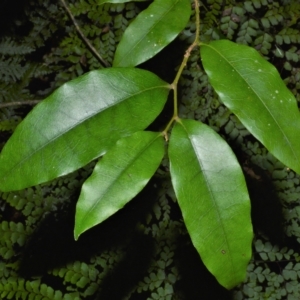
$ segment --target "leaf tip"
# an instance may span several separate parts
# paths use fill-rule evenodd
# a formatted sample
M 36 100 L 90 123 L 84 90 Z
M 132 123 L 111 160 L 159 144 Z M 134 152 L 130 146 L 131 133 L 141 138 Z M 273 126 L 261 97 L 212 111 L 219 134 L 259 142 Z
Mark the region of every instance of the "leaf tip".
M 79 237 L 81 234 L 82 233 L 77 232 L 76 228 L 74 231 L 74 240 L 77 241 L 78 241 Z
M 74 233 L 74 240 L 77 241 L 78 241 L 78 240 L 81 235 L 85 230 L 80 228 L 80 227 L 76 221 L 75 220 Z

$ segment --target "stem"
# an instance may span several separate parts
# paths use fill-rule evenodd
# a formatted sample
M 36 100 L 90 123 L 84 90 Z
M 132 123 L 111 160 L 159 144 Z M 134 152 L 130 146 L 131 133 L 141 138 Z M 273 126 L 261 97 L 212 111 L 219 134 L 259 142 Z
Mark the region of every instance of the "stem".
M 171 86 L 174 92 L 174 110 L 173 115 L 171 119 L 162 133 L 167 141 L 168 141 L 168 133 L 167 133 L 174 121 L 177 121 L 181 119 L 178 116 L 178 97 L 177 88 L 178 82 L 183 71 L 185 67 L 193 49 L 198 46 L 199 46 L 200 26 L 200 10 L 198 0 L 194 0 L 195 11 L 196 23 L 196 28 L 195 39 L 193 43 L 189 46 L 184 55 L 184 57 L 175 77 L 175 78 Z
M 92 53 L 101 64 L 105 66 L 103 67 L 109 67 L 109 65 L 102 57 L 98 52 L 93 46 L 88 39 L 84 34 L 80 28 L 71 11 L 65 1 L 66 0 L 60 0 L 62 4 L 67 12 L 75 27 L 80 36 L 86 44 Z
M 200 3 L 199 5 L 198 0 L 195 0 L 195 5 L 196 27 L 196 35 L 195 40 L 193 44 L 197 44 L 196 45 L 199 43 L 200 35 Z
M 33 105 L 37 104 L 43 100 L 27 100 L 25 101 L 21 101 L 5 103 L 1 103 L 0 105 L 0 109 L 3 108 L 11 106 L 15 106 L 28 105 Z

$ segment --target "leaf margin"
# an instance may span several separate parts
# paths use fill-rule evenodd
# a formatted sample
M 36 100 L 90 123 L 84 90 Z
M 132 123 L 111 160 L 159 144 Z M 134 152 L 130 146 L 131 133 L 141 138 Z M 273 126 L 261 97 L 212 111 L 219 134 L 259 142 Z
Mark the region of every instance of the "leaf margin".
M 96 165 L 92 174 L 84 183 L 76 206 L 74 233 L 75 240 L 77 240 L 82 233 L 104 221 L 126 205 L 129 202 L 142 190 L 154 174 L 161 162 L 165 152 L 164 139 L 162 133 L 146 131 L 138 131 L 131 135 L 118 140 L 114 147 L 110 149 Z M 116 191 L 120 185 L 124 186 L 130 182 L 130 185 L 120 192 Z M 143 160 L 147 160 L 148 163 L 142 166 Z M 87 208 L 87 202 L 94 202 L 89 204 L 89 208 Z M 129 163 L 124 165 L 129 158 Z M 103 193 L 103 184 L 104 190 L 108 193 Z M 134 171 L 139 172 L 139 174 L 135 174 Z M 107 175 L 108 180 L 104 181 Z M 133 152 L 138 149 L 138 153 Z M 133 153 L 137 155 L 132 157 Z M 149 154 L 152 159 L 149 160 Z M 142 137 L 144 140 L 139 141 Z M 136 148 L 132 148 L 133 144 Z M 112 193 L 114 197 L 109 194 Z M 97 221 L 91 219 L 97 219 Z
M 136 68 L 108 68 L 90 72 L 64 84 L 36 106 L 18 126 L 14 133 L 4 146 L 0 155 L 0 185 L 1 191 L 19 190 L 42 183 L 67 174 L 85 165 L 94 159 L 102 155 L 121 137 L 132 134 L 133 132 L 145 129 L 159 114 L 167 100 L 167 95 L 171 89 L 170 85 L 151 72 Z M 94 118 L 94 105 L 102 105 L 90 103 L 91 109 L 85 102 L 81 103 L 81 97 L 93 100 L 86 90 L 80 92 L 79 81 L 82 85 L 91 76 L 92 92 L 95 87 L 99 89 L 98 74 L 107 80 L 109 74 L 120 74 L 117 84 L 117 90 L 109 96 L 114 101 L 115 93 L 118 100 L 121 80 L 128 90 L 122 91 L 126 96 L 126 91 L 131 92 L 131 79 L 139 74 L 143 74 L 142 79 L 138 78 L 148 94 L 148 103 L 147 114 L 154 115 L 149 119 L 145 119 L 145 115 L 141 116 L 135 126 L 132 113 L 137 109 L 136 102 L 131 100 L 134 109 L 126 118 L 115 120 L 119 123 L 112 123 L 107 131 L 107 139 L 102 138 L 106 143 L 99 148 L 101 140 L 99 141 L 100 130 L 92 132 L 90 128 L 84 124 L 86 119 L 85 112 L 90 109 L 92 116 L 89 120 L 96 129 L 100 126 Z M 63 123 L 70 112 L 71 114 L 70 120 L 76 122 L 78 118 L 83 121 L 77 140 L 63 138 L 54 149 L 49 146 L 47 133 L 50 137 L 54 128 L 59 128 L 64 134 Z M 149 78 L 158 83 L 158 88 L 162 90 L 163 98 L 155 97 L 147 87 L 150 83 Z M 29 163 L 20 169 L 19 163 L 24 163 L 24 156 L 32 160 L 32 149 L 36 150 L 38 162 Z M 78 106 L 73 103 L 74 112 L 71 113 L 71 109 L 65 93 L 70 93 L 77 98 Z M 40 137 L 45 140 L 44 144 L 48 149 L 46 154 L 49 159 L 45 159 L 45 154 L 40 150 Z M 107 111 L 98 113 L 101 119 Z M 111 115 L 114 119 L 117 112 L 111 111 Z M 37 142 L 35 146 L 30 142 L 30 138 Z M 140 106 L 145 107 L 145 101 L 140 101 Z M 69 149 L 70 155 L 65 155 L 67 146 Z M 155 112 L 154 100 L 159 109 Z M 89 134 L 93 138 L 87 138 L 85 134 Z M 70 130 L 76 130 L 72 124 Z M 73 143 L 74 147 L 70 147 L 68 143 Z M 61 164 L 70 164 L 66 167 Z M 48 121 L 48 115 L 52 116 Z M 73 159 L 71 166 L 69 161 Z M 62 111 L 59 106 L 64 107 Z M 45 131 L 40 132 L 40 128 Z M 137 82 L 133 81 L 133 85 Z
M 250 202 L 245 180 L 240 166 L 236 158 L 228 144 L 212 129 L 208 126 L 195 120 L 179 119 L 174 126 L 171 133 L 169 148 L 170 170 L 172 183 L 183 217 L 185 224 L 191 237 L 193 243 L 207 268 L 217 279 L 221 285 L 228 289 L 232 288 L 244 280 L 246 273 L 246 269 L 251 257 L 251 248 L 253 236 L 250 212 Z M 247 230 L 242 235 L 248 234 L 245 240 L 245 247 L 235 254 L 235 263 L 230 263 L 232 269 L 231 273 L 224 276 L 224 268 L 226 256 L 229 252 L 223 248 L 213 252 L 213 256 L 211 255 L 212 247 L 203 251 L 203 244 L 195 241 L 195 234 L 196 230 L 191 230 L 191 224 L 196 224 L 196 220 L 200 219 L 194 216 L 193 220 L 189 217 L 187 218 L 186 214 L 194 214 L 197 207 L 201 209 L 201 205 L 205 205 L 205 200 L 187 212 L 182 195 L 188 193 L 187 200 L 192 201 L 190 197 L 193 187 L 199 188 L 200 182 L 194 183 L 194 186 L 190 186 L 191 180 L 188 169 L 184 174 L 184 168 L 193 168 L 196 162 L 191 162 L 185 161 L 178 170 L 174 172 L 174 166 L 183 156 L 185 160 L 188 156 L 188 150 L 183 152 L 176 158 L 175 152 L 188 141 L 183 140 L 172 142 L 179 137 L 175 137 L 177 128 L 185 128 L 187 123 L 192 123 L 203 126 L 211 132 L 213 136 L 218 138 L 231 152 L 232 157 L 235 159 L 235 165 L 238 169 L 240 173 L 240 180 L 242 180 L 242 195 L 246 213 L 245 218 L 247 226 Z M 201 225 L 204 230 L 212 226 L 211 220 L 208 220 L 206 224 Z M 207 139 L 203 138 L 203 132 L 201 135 L 202 144 L 206 146 Z M 219 165 L 213 167 L 211 172 L 217 172 Z M 235 237 L 232 241 L 232 245 L 236 243 Z M 236 245 L 240 248 L 240 239 Z M 211 150 L 208 150 L 208 157 L 211 153 Z M 242 267 L 240 269 L 236 266 L 240 264 Z M 196 137 L 191 135 L 191 139 Z M 236 263 L 240 258 L 240 263 Z M 183 184 L 179 181 L 186 182 Z M 211 242 L 215 245 L 215 241 Z M 218 260 L 215 256 L 218 255 Z M 196 172 L 195 178 L 198 171 Z

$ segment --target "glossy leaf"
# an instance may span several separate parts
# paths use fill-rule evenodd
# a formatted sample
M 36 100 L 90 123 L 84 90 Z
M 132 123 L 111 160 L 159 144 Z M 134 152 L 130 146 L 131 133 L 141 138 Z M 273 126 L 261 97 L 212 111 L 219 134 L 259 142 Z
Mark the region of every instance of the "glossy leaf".
M 170 167 L 172 182 L 183 216 L 184 221 L 193 243 L 209 271 L 216 277 L 220 284 L 230 289 L 245 279 L 247 265 L 251 257 L 252 229 L 250 214 L 250 203 L 245 181 L 241 168 L 231 149 L 223 139 L 208 126 L 193 120 L 182 120 L 173 127 L 170 139 L 169 148 Z
M 164 155 L 164 140 L 161 134 L 153 132 L 137 132 L 131 136 L 120 139 L 97 164 L 92 174 L 83 185 L 76 209 L 75 230 L 75 240 L 80 234 L 108 218 L 120 209 L 142 190 L 153 175 L 158 167 Z
M 249 131 L 260 141 L 265 145 L 268 150 L 282 162 L 300 174 L 300 116 L 295 98 L 285 85 L 275 67 L 267 61 L 254 49 L 243 45 L 239 45 L 225 40 L 211 42 L 209 45 L 203 44 L 201 47 L 201 54 L 203 65 L 211 83 L 222 101 L 240 120 Z
M 155 55 L 171 42 L 185 27 L 189 19 L 191 12 L 191 5 L 189 0 L 155 0 L 147 9 L 140 13 L 134 21 L 127 28 L 116 50 L 113 66 L 118 67 L 131 67 L 143 63 Z
M 112 68 L 98 71 L 93 71 L 65 84 L 40 104 L 36 106 L 33 110 L 17 128 L 13 135 L 4 147 L 0 157 L 0 190 L 4 191 L 15 190 L 45 182 L 78 169 L 94 159 L 102 155 L 120 138 L 146 128 L 157 116 L 161 111 L 166 101 L 169 90 L 169 85 L 150 72 L 138 69 L 124 68 Z

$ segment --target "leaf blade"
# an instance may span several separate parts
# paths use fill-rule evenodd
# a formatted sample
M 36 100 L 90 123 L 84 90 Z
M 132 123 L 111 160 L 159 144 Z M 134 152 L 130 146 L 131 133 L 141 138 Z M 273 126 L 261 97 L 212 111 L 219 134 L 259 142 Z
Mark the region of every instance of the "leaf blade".
M 13 135 L 4 147 L 0 156 L 0 189 L 4 191 L 15 190 L 42 183 L 71 172 L 85 165 L 90 161 L 102 155 L 120 138 L 131 134 L 136 131 L 143 130 L 154 120 L 161 111 L 166 101 L 169 88 L 168 84 L 163 81 L 155 75 L 147 71 L 128 68 L 112 68 L 97 71 L 93 71 L 62 86 L 34 109 L 18 127 Z
M 113 67 L 132 67 L 142 63 L 154 56 L 173 40 L 186 25 L 190 16 L 191 10 L 190 5 L 190 1 L 186 0 L 155 0 L 147 9 L 140 13 L 134 21 L 127 28 L 118 46 L 117 47 L 113 63 Z
M 250 214 L 250 204 L 246 186 L 242 171 L 235 157 L 230 148 L 212 129 L 205 125 L 192 120 L 181 120 L 174 127 L 171 134 L 169 148 L 170 168 L 172 183 L 182 212 L 183 218 L 194 245 L 208 269 L 224 287 L 229 289 L 241 282 L 245 278 L 247 265 L 251 257 L 252 229 Z M 236 183 L 237 189 L 232 188 L 232 183 Z
M 200 49 L 204 67 L 207 74 L 212 85 L 218 94 L 221 100 L 240 120 L 244 125 L 272 154 L 289 167 L 300 174 L 300 141 L 297 133 L 300 133 L 300 118 L 297 105 L 295 98 L 285 85 L 275 67 L 262 58 L 257 51 L 249 47 L 242 45 L 238 45 L 228 41 L 223 40 L 213 42 L 207 45 L 203 44 Z
M 82 189 L 76 208 L 75 227 L 74 232 L 76 240 L 84 231 L 100 223 L 115 213 L 140 192 L 154 174 L 160 163 L 164 154 L 164 141 L 162 135 L 154 132 L 137 132 L 129 137 L 120 139 L 116 144 L 97 164 L 91 176 L 84 183 Z

